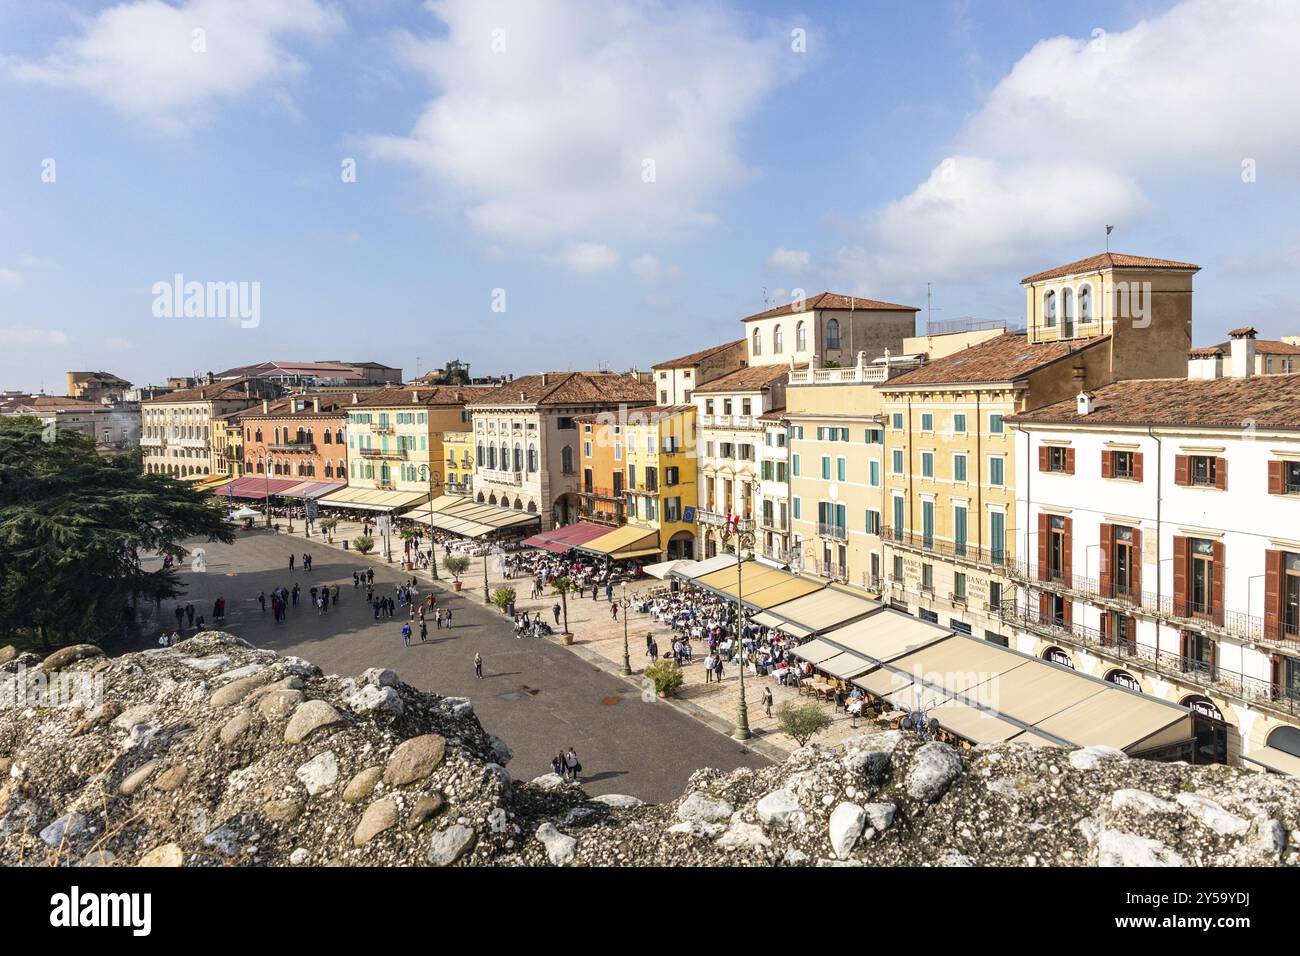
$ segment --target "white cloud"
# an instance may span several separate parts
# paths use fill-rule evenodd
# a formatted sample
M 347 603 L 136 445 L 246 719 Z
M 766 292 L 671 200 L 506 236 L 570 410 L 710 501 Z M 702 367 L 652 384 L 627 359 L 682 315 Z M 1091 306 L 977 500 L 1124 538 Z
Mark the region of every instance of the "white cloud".
M 736 130 L 769 91 L 798 68 L 800 59 L 790 54 L 788 38 L 774 28 L 762 37 L 743 24 L 747 19 L 719 5 L 662 4 L 648 0 L 489 4 L 474 0 L 436 0 L 428 5 L 446 29 L 433 38 L 400 37 L 399 56 L 429 76 L 439 91 L 406 136 L 374 136 L 366 142 L 372 156 L 409 163 L 428 174 L 477 229 L 493 237 L 529 241 L 578 236 L 619 236 L 686 233 L 714 222 L 712 203 L 718 190 L 750 174 L 735 146 Z
M 680 272 L 676 266 L 664 263 L 656 256 L 649 254 L 643 254 L 632 259 L 629 263 L 629 269 L 635 276 L 644 281 L 651 282 L 677 278 Z
M 200 108 L 211 100 L 256 92 L 284 102 L 275 84 L 301 74 L 306 68 L 284 45 L 290 36 L 320 37 L 342 28 L 343 20 L 318 0 L 190 0 L 175 6 L 155 0 L 134 0 L 107 8 L 96 15 L 79 18 L 79 33 L 60 39 L 51 53 L 41 60 L 8 59 L 9 70 L 20 80 L 88 93 L 109 103 L 120 112 L 169 131 L 185 130 L 200 121 Z
M 619 260 L 619 253 L 609 246 L 600 243 L 588 242 L 574 242 L 566 245 L 560 256 L 560 261 L 570 269 L 580 274 L 589 275 L 606 271 L 616 266 Z
M 112 336 L 104 339 L 103 343 L 105 348 L 117 351 L 134 349 L 134 343 L 121 337 Z
M 55 346 L 62 346 L 68 344 L 70 338 L 60 330 L 49 330 L 28 326 L 6 326 L 0 328 L 0 345 Z
M 809 251 L 776 247 L 768 258 L 768 267 L 792 273 L 800 273 L 808 271 L 811 265 L 811 257 Z
M 22 275 L 19 271 L 7 268 L 0 268 L 0 286 L 16 286 L 22 284 Z
M 1188 0 L 1159 16 L 1142 21 L 1127 31 L 1086 38 L 1055 37 L 1038 42 L 997 86 L 957 139 L 953 156 L 936 167 L 913 192 L 875 212 L 869 221 L 870 244 L 839 251 L 842 274 L 877 282 L 920 277 L 968 277 L 1012 262 L 1039 266 L 1044 244 L 1086 242 L 1088 252 L 1101 245 L 1103 224 L 1132 222 L 1151 207 L 1144 187 L 1176 175 L 1208 176 L 1241 186 L 1242 161 L 1255 160 L 1260 177 L 1300 175 L 1300 112 L 1294 108 L 1295 91 L 1300 88 L 1300 4 Z

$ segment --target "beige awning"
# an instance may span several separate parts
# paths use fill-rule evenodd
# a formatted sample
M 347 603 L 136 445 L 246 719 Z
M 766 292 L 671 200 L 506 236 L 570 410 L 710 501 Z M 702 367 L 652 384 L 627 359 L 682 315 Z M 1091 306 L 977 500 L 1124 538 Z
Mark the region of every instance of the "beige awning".
M 1156 746 L 1188 739 L 1194 735 L 1191 714 L 1166 703 L 1112 685 L 1103 687 L 1100 692 L 1038 723 L 1035 728 L 1075 742 L 1086 740 L 1088 745 L 1105 745 L 1137 752 Z
M 837 678 L 847 680 L 860 675 L 873 668 L 875 664 L 853 653 L 843 652 L 814 665 L 817 669 Z
M 880 668 L 867 674 L 853 679 L 853 684 L 877 697 L 888 698 L 892 693 L 909 688 L 912 684 L 912 680 L 910 675 L 893 671 L 887 668 Z
M 889 662 L 921 648 L 953 636 L 950 630 L 919 620 L 901 612 L 889 609 L 831 631 L 824 636 L 836 644 L 859 653 L 877 663 Z
M 768 609 L 776 605 L 786 603 L 795 598 L 804 596 L 822 589 L 824 585 L 820 582 L 794 576 L 788 576 L 783 580 L 773 583 L 766 587 L 753 590 L 747 585 L 742 593 L 742 598 L 744 602 L 753 606 Z
M 950 703 L 928 710 L 928 717 L 937 721 L 943 729 L 950 731 L 975 744 L 1003 742 L 1024 732 L 1023 726 L 1004 719 L 995 713 L 967 705 Z
M 689 580 L 696 580 L 715 573 L 722 569 L 731 568 L 733 575 L 736 562 L 736 555 L 724 553 L 710 558 L 699 560 L 689 567 L 675 569 L 671 572 L 672 576 Z
M 631 525 L 625 525 L 602 536 L 580 544 L 574 545 L 578 550 L 615 559 L 660 553 L 657 530 Z
M 768 611 L 764 611 L 750 617 L 751 622 L 761 626 L 779 630 L 789 635 L 799 638 L 810 636 L 813 632 L 806 628 L 780 619 Z
M 1241 759 L 1261 766 L 1273 772 L 1294 776 L 1300 776 L 1300 756 L 1295 755 L 1275 748 L 1267 746 L 1241 756 Z
M 496 531 L 540 522 L 540 515 L 475 501 L 464 496 L 443 495 L 424 505 L 407 513 L 403 517 L 466 537 L 475 538 L 482 537 Z
M 324 506 L 362 510 L 395 512 L 428 502 L 429 496 L 427 492 L 404 491 L 390 491 L 347 486 L 319 498 L 318 503 Z
M 818 640 L 813 640 L 792 649 L 792 653 L 796 656 L 811 663 L 815 666 L 821 661 L 829 659 L 842 653 L 838 648 Z
M 841 589 L 835 586 L 829 586 L 770 607 L 768 612 L 781 620 L 796 624 L 810 631 L 821 632 L 879 610 L 882 606 L 879 602 Z

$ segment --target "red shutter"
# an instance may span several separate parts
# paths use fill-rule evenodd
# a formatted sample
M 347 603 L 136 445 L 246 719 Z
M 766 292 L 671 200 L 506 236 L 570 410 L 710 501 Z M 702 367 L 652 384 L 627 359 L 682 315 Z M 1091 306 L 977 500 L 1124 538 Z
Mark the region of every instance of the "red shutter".
M 1215 542 L 1213 556 L 1212 583 L 1213 621 L 1221 627 L 1224 623 L 1224 613 L 1225 597 L 1224 593 L 1225 545 L 1221 542 Z
M 1187 601 L 1188 539 L 1182 536 L 1174 536 L 1173 585 L 1173 607 L 1175 616 L 1187 616 Z
M 1271 671 L 1271 682 L 1273 686 L 1271 695 L 1274 700 L 1280 699 L 1281 696 L 1280 689 L 1283 679 L 1283 657 L 1279 654 L 1274 654 L 1270 656 Z
M 1175 455 L 1175 471 L 1174 480 L 1175 484 L 1185 486 L 1190 484 L 1189 463 L 1189 457 L 1185 455 Z
M 1040 445 L 1038 451 L 1038 471 L 1044 472 L 1048 471 L 1049 465 L 1049 449 L 1045 446 Z
M 1072 619 L 1072 611 L 1073 601 L 1067 599 L 1062 601 L 1063 617 L 1063 625 L 1068 631 L 1071 627 Z
M 1049 595 L 1045 592 L 1040 592 L 1039 597 L 1039 610 L 1040 616 L 1039 620 L 1041 624 L 1045 624 L 1049 622 Z
M 1133 528 L 1132 533 L 1132 549 L 1130 574 L 1131 588 L 1136 603 L 1141 601 L 1142 540 L 1140 528 Z
M 1073 476 L 1075 469 L 1075 450 L 1072 448 L 1067 448 L 1064 450 L 1065 464 L 1065 473 Z
M 1228 463 L 1227 458 L 1216 458 L 1216 487 L 1220 490 L 1226 490 L 1228 481 Z
M 1284 461 L 1268 461 L 1267 466 L 1268 482 L 1267 493 L 1271 495 L 1279 495 L 1285 493 Z
M 1040 580 L 1048 580 L 1048 562 L 1049 516 L 1045 514 L 1040 513 L 1038 517 L 1038 576 Z
M 1130 637 L 1128 641 L 1126 650 L 1129 655 L 1136 655 L 1136 639 L 1137 629 L 1135 617 L 1130 616 L 1127 618 L 1128 624 L 1128 633 Z
M 1072 587 L 1072 518 L 1065 518 L 1063 531 L 1062 582 L 1066 587 Z
M 1181 668 L 1185 673 L 1188 669 L 1188 662 L 1192 655 L 1190 645 L 1192 636 L 1192 632 L 1185 630 L 1179 631 L 1180 641 L 1180 648 Z
M 1101 476 L 1104 478 L 1113 478 L 1113 453 L 1109 450 L 1103 450 L 1101 453 Z
M 1100 526 L 1100 548 L 1101 552 L 1099 574 L 1100 593 L 1108 598 L 1111 594 L 1111 586 L 1112 580 L 1111 565 L 1113 550 L 1113 525 L 1103 522 Z
M 1283 556 L 1283 551 L 1270 549 L 1265 552 L 1264 630 L 1265 638 L 1281 639 L 1281 591 Z
M 1109 646 L 1111 643 L 1109 636 L 1109 632 L 1110 612 L 1102 610 L 1100 617 L 1100 639 L 1102 646 Z
M 1133 480 L 1140 483 L 1143 479 L 1143 453 L 1136 451 L 1133 455 Z

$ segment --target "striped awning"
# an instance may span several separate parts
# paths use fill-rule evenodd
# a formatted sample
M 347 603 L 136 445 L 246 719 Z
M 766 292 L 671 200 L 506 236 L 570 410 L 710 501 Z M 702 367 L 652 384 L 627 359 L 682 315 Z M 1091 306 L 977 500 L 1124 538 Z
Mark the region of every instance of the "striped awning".
M 330 492 L 342 490 L 345 486 L 341 482 L 308 480 L 299 482 L 291 488 L 279 493 L 283 497 L 288 497 L 308 499 L 317 499 Z
M 540 522 L 540 515 L 475 501 L 471 498 L 453 495 L 441 495 L 430 502 L 426 502 L 404 514 L 403 518 L 415 521 L 468 538 L 479 538 L 498 531 L 521 527 Z
M 396 512 L 427 502 L 429 496 L 427 492 L 407 491 L 392 491 L 346 486 L 321 496 L 318 500 L 321 505 L 347 509 L 383 512 Z
M 578 545 L 578 549 L 591 554 L 619 559 L 659 553 L 657 530 L 629 525 L 624 526 Z
M 210 493 L 233 497 L 260 500 L 281 495 L 303 482 L 296 479 L 270 478 L 263 476 L 250 475 L 235 479 L 229 483 L 210 489 Z

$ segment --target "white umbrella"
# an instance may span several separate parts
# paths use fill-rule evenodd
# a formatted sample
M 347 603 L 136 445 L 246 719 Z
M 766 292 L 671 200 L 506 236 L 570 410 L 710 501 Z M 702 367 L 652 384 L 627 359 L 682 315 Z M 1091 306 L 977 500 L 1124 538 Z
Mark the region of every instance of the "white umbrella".
M 261 517 L 263 513 L 254 509 L 245 506 L 236 511 L 231 513 L 230 518 L 233 520 L 240 520 L 252 517 Z
M 684 569 L 694 565 L 695 561 L 683 559 L 676 559 L 645 566 L 643 570 L 645 574 L 664 581 L 674 569 Z

